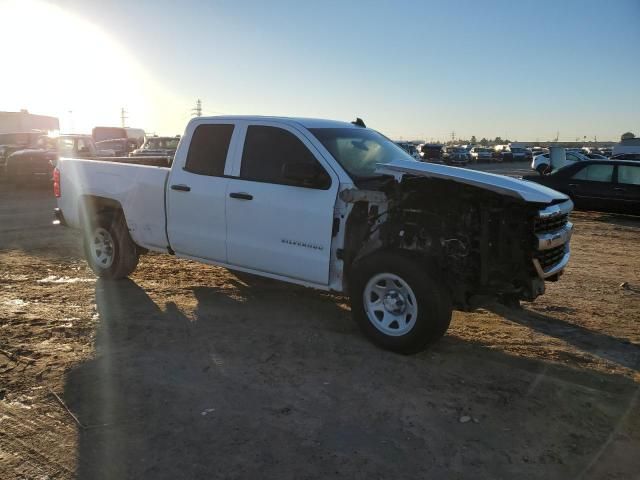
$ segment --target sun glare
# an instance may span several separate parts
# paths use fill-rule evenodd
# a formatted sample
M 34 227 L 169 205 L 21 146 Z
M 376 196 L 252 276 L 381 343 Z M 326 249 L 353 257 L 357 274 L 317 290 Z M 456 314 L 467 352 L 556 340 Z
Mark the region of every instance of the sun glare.
M 88 132 L 97 124 L 118 125 L 120 107 L 126 107 L 131 125 L 150 129 L 163 129 L 162 113 L 154 111 L 155 100 L 161 97 L 164 108 L 178 103 L 158 86 L 126 50 L 96 26 L 56 6 L 37 1 L 25 0 L 0 1 L 2 60 L 4 68 L 0 75 L 0 105 L 9 110 L 27 109 L 31 112 L 59 116 L 62 131 Z

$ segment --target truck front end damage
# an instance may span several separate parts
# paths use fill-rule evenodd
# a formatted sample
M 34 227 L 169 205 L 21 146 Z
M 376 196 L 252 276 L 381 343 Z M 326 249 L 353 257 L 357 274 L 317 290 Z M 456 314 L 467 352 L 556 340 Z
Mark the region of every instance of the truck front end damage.
M 395 172 L 386 168 L 386 173 L 393 174 L 369 190 L 348 190 L 341 193 L 341 199 L 352 206 L 346 225 L 344 248 L 342 254 L 348 279 L 349 268 L 363 258 L 379 250 L 394 250 L 410 255 L 430 269 L 434 277 L 447 286 L 456 307 L 462 309 L 472 308 L 494 298 L 521 299 L 531 301 L 545 292 L 545 281 L 557 281 L 567 264 L 570 254 L 569 243 L 573 227 L 568 218 L 573 206 L 569 199 L 552 191 L 540 191 L 534 194 L 514 191 L 514 185 L 497 185 L 488 177 L 484 178 L 485 185 L 474 175 L 474 181 L 462 180 L 453 172 L 449 176 Z

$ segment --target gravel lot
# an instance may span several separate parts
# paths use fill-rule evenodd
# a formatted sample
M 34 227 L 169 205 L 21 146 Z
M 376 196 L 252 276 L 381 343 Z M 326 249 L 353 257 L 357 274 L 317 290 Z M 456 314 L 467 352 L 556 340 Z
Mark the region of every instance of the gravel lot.
M 362 337 L 351 320 L 347 299 L 267 280 L 239 277 L 226 270 L 154 254 L 143 257 L 131 281 L 98 282 L 82 260 L 79 237 L 71 230 L 49 225 L 54 201 L 48 190 L 30 189 L 8 192 L 0 185 L 0 479 L 317 478 L 517 478 L 550 479 L 638 478 L 640 467 L 640 219 L 605 214 L 576 212 L 572 262 L 560 282 L 548 285 L 548 293 L 519 311 L 497 306 L 471 313 L 455 312 L 448 336 L 424 353 L 406 357 L 378 350 Z M 486 167 L 518 176 L 519 165 Z

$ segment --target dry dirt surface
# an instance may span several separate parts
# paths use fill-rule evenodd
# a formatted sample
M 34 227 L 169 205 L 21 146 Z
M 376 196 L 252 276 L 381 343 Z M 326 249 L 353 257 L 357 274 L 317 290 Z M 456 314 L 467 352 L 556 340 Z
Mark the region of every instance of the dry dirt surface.
M 455 312 L 449 335 L 421 355 L 403 356 L 379 350 L 362 337 L 351 320 L 347 299 L 261 279 L 240 278 L 229 271 L 160 255 L 145 255 L 130 281 L 98 282 L 82 260 L 79 236 L 74 231 L 49 225 L 54 201 L 48 191 L 35 189 L 0 193 L 0 479 L 60 479 L 293 478 L 398 479 L 432 478 L 637 479 L 640 468 L 640 219 L 594 213 L 576 213 L 572 262 L 560 282 L 549 284 L 547 294 L 518 311 L 498 306 L 470 313 Z

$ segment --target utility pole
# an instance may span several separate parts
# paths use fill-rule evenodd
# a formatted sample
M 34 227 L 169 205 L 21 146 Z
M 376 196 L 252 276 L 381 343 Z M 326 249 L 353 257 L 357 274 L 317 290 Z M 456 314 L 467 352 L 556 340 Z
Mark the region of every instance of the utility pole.
M 202 103 L 200 99 L 197 99 L 196 103 L 196 107 L 193 109 L 192 110 L 192 114 L 198 117 L 202 116 Z
M 451 143 L 452 145 L 455 141 L 455 131 L 452 131 L 451 134 Z
M 123 106 L 121 109 L 120 119 L 121 117 L 121 127 L 124 128 L 125 128 L 127 116 L 126 115 L 127 112 Z

